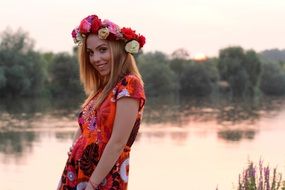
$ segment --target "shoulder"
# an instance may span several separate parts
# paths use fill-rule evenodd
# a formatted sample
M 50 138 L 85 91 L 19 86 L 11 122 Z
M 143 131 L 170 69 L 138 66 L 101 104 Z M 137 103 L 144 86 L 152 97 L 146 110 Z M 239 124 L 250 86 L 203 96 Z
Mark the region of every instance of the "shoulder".
M 118 82 L 117 86 L 120 87 L 128 87 L 126 86 L 135 87 L 133 88 L 138 87 L 143 87 L 143 82 L 140 78 L 135 75 L 131 74 L 129 74 L 125 76 Z
M 116 101 L 117 100 L 121 98 L 126 97 L 140 99 L 144 100 L 145 98 L 144 89 L 142 80 L 138 77 L 134 75 L 129 74 L 129 75 L 124 76 L 119 82 L 116 87 L 114 93 Z

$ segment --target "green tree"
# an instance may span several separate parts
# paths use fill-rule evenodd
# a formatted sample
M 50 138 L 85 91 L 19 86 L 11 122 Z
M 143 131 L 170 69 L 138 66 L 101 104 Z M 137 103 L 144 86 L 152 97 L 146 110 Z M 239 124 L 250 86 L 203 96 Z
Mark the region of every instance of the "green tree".
M 256 54 L 253 50 L 245 52 L 241 47 L 231 47 L 220 50 L 219 57 L 219 62 L 218 67 L 221 79 L 227 81 L 230 85 L 231 91 L 233 96 L 238 96 L 249 95 L 253 96 L 256 92 L 258 88 L 258 83 L 260 75 L 261 69 L 261 63 Z
M 168 61 L 167 55 L 162 52 L 158 51 L 154 51 L 156 52 L 149 52 L 144 54 L 140 54 L 137 58 L 137 61 L 139 65 L 138 66 L 142 65 L 143 64 L 151 63 L 155 62 L 155 63 L 159 62 L 167 64 L 169 60 Z
M 245 57 L 245 65 L 244 65 L 248 76 L 247 87 L 246 91 L 247 90 L 246 94 L 253 95 L 258 92 L 259 86 L 259 82 L 261 71 L 261 62 L 257 55 L 255 51 L 251 50 L 247 51 L 246 50 Z
M 182 73 L 180 82 L 181 88 L 180 90 L 182 95 L 191 96 L 206 96 L 211 94 L 213 87 L 217 81 L 218 77 L 218 73 L 217 70 L 213 69 L 213 68 L 210 63 L 200 63 L 190 62 L 184 66 L 184 69 Z
M 280 64 L 276 63 L 266 63 L 262 65 L 262 71 L 260 85 L 262 92 L 268 95 L 285 95 L 285 72 L 282 68 Z
M 49 82 L 51 91 L 53 96 L 60 97 L 78 97 L 78 96 L 83 94 L 82 88 L 79 79 L 79 71 L 77 61 L 75 57 L 76 56 L 70 56 L 69 54 L 65 53 L 61 53 L 54 55 L 54 56 L 49 64 L 48 70 L 49 76 Z
M 6 30 L 1 33 L 1 38 L 0 45 L 1 43 L 0 49 L 1 51 L 5 50 L 9 51 L 13 51 L 15 53 L 20 53 L 24 54 L 28 52 L 33 50 L 34 46 L 34 40 L 30 38 L 27 32 L 25 32 L 21 29 L 19 29 L 15 32 L 14 33 L 11 29 L 7 28 Z
M 44 60 L 41 55 L 33 50 L 33 40 L 29 38 L 28 34 L 20 30 L 14 33 L 8 29 L 1 34 L 0 51 L 0 65 L 2 72 L 2 77 L 0 77 L 1 85 L 0 91 L 1 96 L 30 96 L 37 95 L 41 93 L 43 88 L 43 84 L 46 77 L 43 66 L 45 64 Z
M 145 83 L 145 89 L 147 96 L 152 97 L 156 97 L 168 95 L 177 93 L 178 87 L 177 79 L 175 74 L 169 67 L 168 61 L 164 53 L 156 52 L 154 53 L 149 53 L 141 55 L 138 58 L 138 65 Z
M 171 57 L 174 59 L 180 59 L 187 60 L 189 56 L 189 54 L 187 50 L 182 48 L 180 48 L 176 50 L 171 54 Z
M 0 67 L 0 90 L 1 92 L 1 88 L 5 87 L 6 85 L 6 79 L 5 72 L 3 67 Z

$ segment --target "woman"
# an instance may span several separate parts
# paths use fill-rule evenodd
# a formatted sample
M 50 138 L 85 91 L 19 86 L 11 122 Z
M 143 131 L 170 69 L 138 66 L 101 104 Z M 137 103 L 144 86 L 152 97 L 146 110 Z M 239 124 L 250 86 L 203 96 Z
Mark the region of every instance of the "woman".
M 137 53 L 143 46 L 145 42 L 144 36 L 137 34 L 131 28 L 119 28 L 119 26 L 107 20 L 102 21 L 94 14 L 83 19 L 78 27 L 74 29 L 72 33 L 75 43 L 79 43 L 80 78 L 88 95 L 84 103 L 78 118 L 79 128 L 77 132 L 65 167 L 59 184 L 58 189 L 79 190 L 83 189 L 88 190 L 98 189 L 103 190 L 123 190 L 127 189 L 128 178 L 129 158 L 130 150 L 138 132 L 142 115 L 145 99 L 143 84 L 141 77 L 132 54 Z

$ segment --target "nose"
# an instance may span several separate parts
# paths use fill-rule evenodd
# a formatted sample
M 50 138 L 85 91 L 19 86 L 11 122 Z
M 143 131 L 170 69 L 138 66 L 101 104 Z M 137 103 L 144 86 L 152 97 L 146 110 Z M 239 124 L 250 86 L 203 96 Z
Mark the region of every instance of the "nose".
M 90 58 L 90 62 L 95 64 L 99 62 L 100 60 L 100 56 L 97 54 L 95 53 L 94 52 Z

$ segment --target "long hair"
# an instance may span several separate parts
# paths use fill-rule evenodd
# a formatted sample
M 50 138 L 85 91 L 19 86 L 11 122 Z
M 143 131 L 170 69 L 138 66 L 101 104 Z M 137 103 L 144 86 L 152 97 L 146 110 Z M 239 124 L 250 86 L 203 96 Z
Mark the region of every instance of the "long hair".
M 132 54 L 128 53 L 124 50 L 125 43 L 121 41 L 111 41 L 107 40 L 108 45 L 110 49 L 111 55 L 111 70 L 109 75 L 102 77 L 96 69 L 91 65 L 86 49 L 87 44 L 86 46 L 87 36 L 83 42 L 79 49 L 79 55 L 80 79 L 83 84 L 85 92 L 87 97 L 82 106 L 82 107 L 86 106 L 91 99 L 100 91 L 100 93 L 95 101 L 94 109 L 98 108 L 108 95 L 109 93 L 115 86 L 125 75 L 130 74 L 137 76 L 141 81 L 142 85 L 143 83 L 142 79 L 136 64 L 136 62 Z

